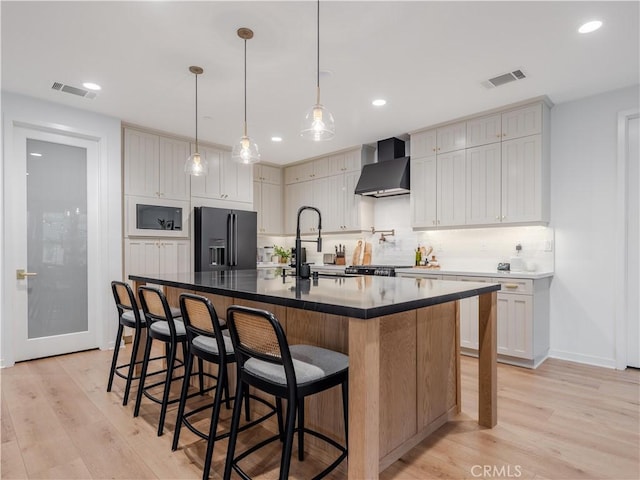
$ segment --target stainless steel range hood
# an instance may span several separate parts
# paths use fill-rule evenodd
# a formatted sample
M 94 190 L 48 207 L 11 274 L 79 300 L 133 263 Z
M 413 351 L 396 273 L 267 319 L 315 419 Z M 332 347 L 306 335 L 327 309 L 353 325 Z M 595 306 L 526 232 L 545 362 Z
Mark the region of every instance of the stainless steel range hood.
M 406 194 L 410 193 L 410 166 L 409 157 L 404 156 L 405 150 L 404 141 L 396 138 L 392 138 L 378 142 L 378 162 L 364 166 L 360 177 L 355 189 L 355 194 L 376 197 L 376 198 Z

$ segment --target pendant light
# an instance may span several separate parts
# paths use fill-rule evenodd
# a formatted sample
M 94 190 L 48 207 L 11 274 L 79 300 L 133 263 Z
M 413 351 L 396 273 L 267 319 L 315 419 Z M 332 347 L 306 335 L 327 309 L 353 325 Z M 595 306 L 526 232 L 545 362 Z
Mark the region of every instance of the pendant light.
M 237 35 L 244 40 L 244 126 L 243 135 L 240 140 L 241 141 L 234 146 L 232 152 L 232 158 L 236 161 L 243 164 L 251 164 L 259 162 L 260 156 L 257 145 L 252 142 L 247 132 L 247 96 L 246 53 L 246 48 L 247 40 L 253 38 L 253 30 L 243 27 L 237 30 Z
M 203 176 L 208 174 L 208 163 L 206 159 L 202 159 L 199 152 L 198 143 L 198 92 L 197 88 L 198 76 L 203 73 L 203 68 L 196 66 L 190 66 L 189 71 L 194 74 L 195 78 L 195 151 L 187 159 L 185 163 L 184 170 L 186 174 L 196 176 Z
M 335 135 L 335 125 L 333 116 L 320 102 L 320 69 L 319 65 L 320 45 L 320 22 L 319 18 L 320 6 L 319 0 L 317 2 L 317 91 L 316 104 L 312 106 L 305 116 L 300 134 L 304 138 L 315 141 L 319 141 L 332 139 Z

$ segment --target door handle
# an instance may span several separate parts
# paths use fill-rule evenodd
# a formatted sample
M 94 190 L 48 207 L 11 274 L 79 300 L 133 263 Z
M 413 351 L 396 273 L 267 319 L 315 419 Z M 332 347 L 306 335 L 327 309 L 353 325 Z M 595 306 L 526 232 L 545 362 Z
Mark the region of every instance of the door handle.
M 33 272 L 27 272 L 23 269 L 17 269 L 16 272 L 16 279 L 21 280 L 23 280 L 31 276 L 37 276 L 37 273 Z
M 237 214 L 233 214 L 234 220 L 234 266 L 237 266 L 238 264 L 238 223 Z

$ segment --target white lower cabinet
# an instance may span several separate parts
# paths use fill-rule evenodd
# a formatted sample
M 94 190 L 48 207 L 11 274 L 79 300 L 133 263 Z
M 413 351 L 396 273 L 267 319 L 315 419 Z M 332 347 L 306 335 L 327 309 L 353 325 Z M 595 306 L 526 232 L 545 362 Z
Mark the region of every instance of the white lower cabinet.
M 192 271 L 190 248 L 190 240 L 157 239 L 143 239 L 127 238 L 125 241 L 125 279 L 131 274 L 146 275 L 173 273 L 187 273 Z
M 533 334 L 533 318 L 532 295 L 499 293 L 497 300 L 497 314 L 499 319 L 497 343 L 497 350 L 499 354 L 528 359 L 532 359 L 533 345 L 532 332 Z
M 550 342 L 549 337 L 549 296 L 550 278 L 532 279 L 493 277 L 457 276 L 455 280 L 489 283 L 501 283 L 501 289 L 497 295 L 497 348 L 499 361 L 516 365 L 536 368 L 548 355 Z M 473 355 L 477 354 L 478 344 L 478 297 L 460 300 L 460 344 L 463 352 Z

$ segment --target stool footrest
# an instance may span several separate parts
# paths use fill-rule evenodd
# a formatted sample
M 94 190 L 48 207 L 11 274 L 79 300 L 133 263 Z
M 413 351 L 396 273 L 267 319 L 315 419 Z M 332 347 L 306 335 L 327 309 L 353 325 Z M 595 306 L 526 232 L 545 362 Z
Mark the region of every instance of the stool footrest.
M 148 390 L 165 384 L 166 380 L 164 380 L 145 386 L 143 392 L 144 396 L 155 403 L 162 404 L 162 399 L 159 398 L 148 392 Z M 202 392 L 199 390 L 186 396 L 188 398 L 193 398 L 196 396 L 204 394 L 213 391 L 217 386 L 217 384 L 210 387 L 203 389 Z M 169 400 L 168 399 L 167 404 L 171 404 L 176 403 L 180 401 L 180 396 L 177 397 Z M 211 374 L 207 373 L 203 373 L 203 376 L 217 380 L 217 377 Z M 172 378 L 172 382 L 177 380 L 181 380 L 185 381 L 184 375 Z M 195 372 L 190 376 L 197 376 L 199 372 Z M 153 374 L 162 373 L 162 371 L 157 371 Z M 152 374 L 147 374 L 147 377 L 151 375 Z
M 213 402 L 197 408 L 183 415 L 182 423 L 192 432 L 207 441 L 209 432 L 205 433 L 195 427 L 188 419 L 191 416 L 213 407 L 214 403 Z M 270 408 L 270 411 L 255 420 L 248 422 L 240 427 L 238 430 L 240 432 L 252 427 L 264 421 L 277 413 L 276 407 L 265 400 L 259 397 L 250 394 L 250 398 L 263 404 Z M 214 440 L 217 441 L 229 437 L 230 431 L 216 435 Z M 235 397 L 230 397 L 229 401 L 235 401 Z
M 305 434 L 309 434 L 331 445 L 341 452 L 337 459 L 316 476 L 311 480 L 318 480 L 324 477 L 338 466 L 347 456 L 348 451 L 346 447 L 340 444 L 334 440 L 319 432 L 306 428 L 295 427 L 294 434 L 298 433 L 302 430 Z M 245 480 L 250 480 L 250 478 L 240 467 L 238 463 L 251 454 L 276 440 L 281 440 L 281 435 L 277 434 L 262 441 L 243 452 L 232 460 L 232 468 Z M 276 412 L 271 412 L 270 415 L 274 414 Z M 238 431 L 242 431 L 242 427 Z M 245 426 L 245 429 L 249 427 Z

